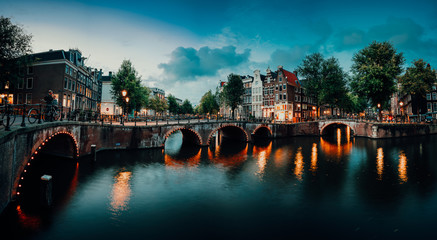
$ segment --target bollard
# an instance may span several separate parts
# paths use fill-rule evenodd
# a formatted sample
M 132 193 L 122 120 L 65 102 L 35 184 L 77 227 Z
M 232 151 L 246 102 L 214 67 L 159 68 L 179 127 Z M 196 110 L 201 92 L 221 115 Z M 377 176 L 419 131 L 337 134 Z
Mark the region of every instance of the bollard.
M 91 146 L 91 154 L 93 158 L 93 161 L 96 162 L 96 146 L 97 145 L 93 144 Z
M 53 185 L 52 180 L 52 176 L 48 175 L 43 175 L 41 178 L 41 203 L 43 206 L 50 207 L 52 204 L 52 200 L 53 190 L 52 192 Z

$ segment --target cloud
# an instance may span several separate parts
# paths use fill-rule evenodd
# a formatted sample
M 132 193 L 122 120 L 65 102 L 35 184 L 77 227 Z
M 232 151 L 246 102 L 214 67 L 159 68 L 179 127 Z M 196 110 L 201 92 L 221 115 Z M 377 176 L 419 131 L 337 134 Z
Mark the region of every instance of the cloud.
M 334 35 L 333 42 L 335 50 L 339 51 L 356 49 L 361 48 L 373 41 L 391 41 L 400 52 L 407 51 L 420 55 L 427 55 L 430 53 L 437 53 L 437 42 L 436 38 L 427 38 L 425 34 L 425 29 L 410 18 L 401 18 L 389 17 L 386 22 L 372 27 L 365 31 L 354 29 L 341 30 Z
M 220 48 L 215 48 L 203 47 L 198 50 L 191 48 L 178 47 L 171 53 L 171 57 L 169 63 L 161 63 L 157 67 L 164 70 L 164 74 L 168 74 L 179 79 L 179 80 L 192 81 L 197 77 L 202 76 L 214 76 L 221 69 L 237 66 L 242 63 L 249 61 L 250 53 L 250 49 L 245 49 L 243 53 L 237 53 L 235 46 L 230 45 Z
M 311 45 L 302 45 L 300 46 L 296 46 L 292 48 L 286 49 L 277 49 L 271 54 L 271 58 L 269 63 L 273 66 L 270 67 L 275 67 L 279 65 L 283 65 L 286 68 L 295 67 L 300 64 L 300 63 L 304 57 L 308 54 L 311 49 Z

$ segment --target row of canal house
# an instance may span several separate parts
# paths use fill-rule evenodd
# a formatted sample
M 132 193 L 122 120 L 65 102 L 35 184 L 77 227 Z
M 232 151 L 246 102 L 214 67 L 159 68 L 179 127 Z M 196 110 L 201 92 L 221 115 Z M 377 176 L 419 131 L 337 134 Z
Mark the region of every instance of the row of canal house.
M 236 117 L 242 118 L 271 119 L 269 120 L 294 122 L 305 121 L 315 119 L 316 113 L 316 107 L 313 99 L 308 97 L 305 90 L 305 80 L 299 80 L 296 73 L 285 70 L 282 66 L 278 66 L 277 70 L 273 71 L 268 68 L 265 75 L 261 74 L 259 69 L 254 71 L 254 76 L 241 76 L 245 90 L 243 96 L 243 102 L 237 110 Z M 230 115 L 231 113 L 229 108 L 221 107 L 221 115 Z M 221 88 L 225 83 L 221 81 Z
M 80 50 L 76 49 L 69 49 L 69 51 L 59 50 L 51 50 L 30 55 L 32 62 L 21 74 L 21 78 L 12 83 L 7 82 L 4 86 L 0 86 L 0 90 L 2 97 L 2 102 L 7 102 L 15 104 L 36 104 L 45 103 L 41 100 L 48 94 L 48 90 L 52 90 L 59 105 L 64 107 L 65 111 L 74 110 L 82 110 L 99 111 L 100 107 L 102 87 L 102 70 L 94 69 L 85 65 L 85 58 Z

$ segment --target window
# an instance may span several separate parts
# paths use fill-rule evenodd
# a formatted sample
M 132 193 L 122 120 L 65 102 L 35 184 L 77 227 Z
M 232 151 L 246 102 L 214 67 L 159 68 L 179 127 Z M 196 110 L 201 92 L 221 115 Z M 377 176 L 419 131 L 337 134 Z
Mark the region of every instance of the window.
M 437 100 L 437 93 L 435 92 L 433 92 L 432 95 L 432 100 Z
M 27 69 L 27 73 L 29 74 L 33 74 L 33 66 L 29 66 Z
M 279 85 L 279 91 L 282 91 L 282 85 Z
M 427 104 L 427 112 L 432 112 L 432 105 L 429 101 Z
M 286 93 L 283 94 L 283 99 L 286 100 Z
M 429 100 L 431 100 L 431 93 L 427 93 L 426 95 L 426 99 Z
M 19 93 L 17 95 L 17 104 L 22 104 L 23 102 L 23 94 Z
M 285 91 L 286 87 L 286 84 L 283 84 L 283 88 Z
M 24 85 L 24 79 L 20 79 L 18 82 L 17 87 L 19 89 L 23 89 Z
M 68 78 L 65 77 L 64 82 L 64 89 L 67 89 L 68 85 Z
M 32 89 L 33 87 L 33 78 L 27 78 L 26 84 L 26 88 L 28 89 Z
M 435 86 L 432 86 L 432 90 L 435 90 L 433 91 L 437 90 L 437 86 L 433 85 Z
M 282 100 L 282 94 L 279 95 L 279 100 Z
M 437 103 L 434 102 L 433 105 L 433 110 L 431 111 L 436 112 L 437 112 Z
M 32 93 L 26 93 L 26 104 L 32 104 Z

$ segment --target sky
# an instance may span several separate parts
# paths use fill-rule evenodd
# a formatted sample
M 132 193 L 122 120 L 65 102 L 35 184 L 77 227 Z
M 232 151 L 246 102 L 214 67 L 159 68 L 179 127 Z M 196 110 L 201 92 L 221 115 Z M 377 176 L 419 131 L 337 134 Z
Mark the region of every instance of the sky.
M 220 81 L 226 80 L 229 74 L 252 75 L 254 70 L 259 69 L 263 75 L 268 67 L 275 71 L 279 65 L 292 72 L 301 64 L 304 56 L 317 52 L 329 57 L 336 57 L 345 71 L 350 71 L 353 55 L 373 41 L 390 41 L 406 58 L 405 68 L 411 65 L 413 61 L 421 58 L 437 69 L 437 0 L 396 1 L 354 0 L 319 1 L 281 0 L 222 0 L 218 1 L 180 0 L 149 0 L 143 1 L 123 0 L 78 0 L 74 1 L 44 0 L 0 0 L 0 15 L 11 18 L 13 23 L 20 25 L 33 36 L 32 49 L 35 53 L 50 50 L 77 48 L 87 57 L 86 65 L 103 70 L 106 76 L 109 71 L 117 72 L 123 60 L 130 59 L 146 86 L 161 88 L 179 98 L 197 104 L 204 93 L 211 89 L 215 91 Z

